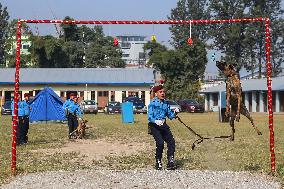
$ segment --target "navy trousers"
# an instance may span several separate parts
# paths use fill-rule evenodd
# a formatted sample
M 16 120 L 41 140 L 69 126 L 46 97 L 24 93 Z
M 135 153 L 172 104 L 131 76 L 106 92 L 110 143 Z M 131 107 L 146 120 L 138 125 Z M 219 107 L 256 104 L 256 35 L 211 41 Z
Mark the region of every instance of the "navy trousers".
M 29 116 L 24 116 L 24 122 L 25 126 L 24 130 L 25 128 L 24 133 L 24 139 L 27 144 L 28 140 L 28 136 L 29 124 Z
M 69 114 L 67 118 L 68 120 L 69 134 L 70 136 L 70 132 L 71 133 L 75 130 L 76 130 L 78 126 L 78 122 L 77 117 L 71 114 Z
M 17 134 L 17 144 L 24 144 L 26 142 L 25 137 L 25 132 L 26 128 L 24 116 L 19 116 L 18 119 Z
M 159 126 L 154 123 L 149 123 L 152 135 L 154 138 L 156 142 L 156 156 L 155 154 L 156 159 L 162 159 L 162 157 L 164 146 L 164 140 L 167 144 L 168 149 L 167 152 L 167 156 L 169 160 L 169 157 L 174 156 L 175 148 L 175 141 L 168 125 L 165 123 L 161 126 Z

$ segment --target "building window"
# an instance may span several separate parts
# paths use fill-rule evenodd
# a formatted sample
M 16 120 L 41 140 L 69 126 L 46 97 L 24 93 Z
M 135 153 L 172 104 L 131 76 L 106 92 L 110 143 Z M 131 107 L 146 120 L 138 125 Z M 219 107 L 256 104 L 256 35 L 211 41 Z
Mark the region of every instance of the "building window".
M 259 96 L 259 92 L 257 91 L 255 92 L 256 96 L 256 112 L 259 112 L 260 110 L 260 105 L 259 107 L 260 102 L 259 104 L 260 99 Z
M 115 91 L 111 91 L 111 101 L 115 101 Z
M 28 94 L 29 92 L 29 96 L 33 96 L 33 91 L 29 91 Z
M 139 59 L 145 59 L 146 58 L 146 54 L 143 52 L 139 52 Z
M 127 54 L 122 54 L 122 57 L 129 57 L 131 55 Z
M 84 91 L 79 91 L 79 97 L 84 97 Z
M 26 44 L 23 44 L 22 47 L 22 49 L 29 49 L 30 46 Z
M 96 100 L 96 92 L 95 91 L 91 91 L 91 100 Z
M 264 112 L 265 112 L 269 111 L 267 109 L 267 102 L 268 104 L 267 96 L 267 92 L 263 92 L 263 100 L 264 108 Z
M 213 96 L 213 106 L 218 106 L 218 93 L 214 93 Z
M 98 96 L 101 97 L 103 96 L 106 97 L 108 96 L 108 91 L 98 91 Z
M 122 100 L 124 103 L 126 96 L 126 91 L 122 91 Z
M 120 44 L 121 48 L 125 49 L 126 47 L 127 49 L 131 48 L 131 43 L 125 42 L 123 42 Z
M 42 90 L 35 90 L 35 97 L 40 91 Z
M 276 98 L 273 98 L 272 99 L 272 111 L 275 112 L 276 110 Z M 276 92 L 274 91 L 273 90 L 272 95 L 274 97 L 276 96 Z
M 141 91 L 141 98 L 145 104 L 145 91 Z
M 206 94 L 205 95 L 206 101 L 209 102 L 210 100 L 210 93 Z M 207 110 L 210 110 L 210 103 L 207 103 Z
M 138 97 L 138 92 L 132 91 L 128 91 L 128 96 L 131 97 Z
M 279 91 L 279 95 L 280 105 L 280 112 L 284 112 L 284 92 L 283 91 Z
M 252 110 L 252 94 L 250 91 L 248 94 L 249 99 L 248 97 L 249 107 L 247 107 L 250 113 Z

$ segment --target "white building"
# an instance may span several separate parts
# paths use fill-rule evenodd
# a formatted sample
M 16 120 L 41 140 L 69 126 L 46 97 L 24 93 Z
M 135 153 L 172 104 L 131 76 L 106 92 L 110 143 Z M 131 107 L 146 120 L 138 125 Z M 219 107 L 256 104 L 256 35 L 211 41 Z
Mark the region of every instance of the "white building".
M 267 82 L 267 78 L 263 78 L 259 79 L 255 79 L 241 80 L 243 94 L 242 95 L 243 101 L 250 112 L 268 112 Z M 273 112 L 284 112 L 284 76 L 272 78 L 272 82 Z M 225 83 L 201 91 L 205 97 L 205 110 L 207 111 L 214 110 L 218 110 L 218 105 L 222 103 L 220 103 L 220 93 L 226 91 L 225 87 L 227 87 Z
M 201 82 L 201 87 L 200 91 L 203 91 L 207 89 L 221 84 L 224 83 L 224 79 L 219 77 L 219 75 L 215 73 L 205 72 L 204 77 L 204 79 L 202 83 Z
M 21 51 L 21 56 L 25 56 L 30 54 L 29 49 L 31 47 L 32 43 L 31 39 L 30 41 L 30 36 L 26 35 L 22 35 L 21 40 L 21 48 L 20 53 Z M 15 52 L 16 52 L 16 38 L 14 35 L 11 40 L 12 40 L 12 44 L 11 49 L 6 49 L 8 54 L 11 55 Z M 6 63 L 5 67 L 8 67 L 8 61 L 6 61 Z M 29 62 L 28 65 L 31 66 L 32 64 L 32 62 Z
M 63 99 L 68 98 L 71 92 L 76 93 L 81 99 L 90 100 L 95 100 L 100 108 L 104 108 L 109 101 L 117 101 L 122 102 L 125 97 L 132 96 L 136 96 L 142 98 L 147 106 L 150 101 L 150 88 L 155 82 L 153 69 L 145 68 L 136 69 L 120 68 L 20 68 L 20 92 L 22 96 L 26 93 L 30 93 L 33 97 L 46 86 L 50 87 Z M 2 103 L 6 100 L 10 100 L 14 93 L 14 84 L 15 68 L 5 68 L 0 70 L 0 98 L 2 99 Z
M 147 43 L 146 38 L 146 36 L 134 35 L 120 35 L 122 36 L 117 36 L 117 38 L 123 54 L 122 55 L 122 59 L 126 62 L 126 66 L 129 67 L 143 67 L 146 63 L 146 56 L 143 48 L 146 43 Z

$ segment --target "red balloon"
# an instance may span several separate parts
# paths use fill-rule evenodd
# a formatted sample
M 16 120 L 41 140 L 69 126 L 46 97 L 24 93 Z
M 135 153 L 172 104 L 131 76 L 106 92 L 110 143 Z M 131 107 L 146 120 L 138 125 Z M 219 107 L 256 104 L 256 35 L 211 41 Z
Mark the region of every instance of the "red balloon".
M 192 38 L 188 38 L 187 42 L 188 44 L 189 45 L 193 45 L 193 41 Z
M 118 46 L 119 43 L 117 38 L 114 38 L 114 46 Z

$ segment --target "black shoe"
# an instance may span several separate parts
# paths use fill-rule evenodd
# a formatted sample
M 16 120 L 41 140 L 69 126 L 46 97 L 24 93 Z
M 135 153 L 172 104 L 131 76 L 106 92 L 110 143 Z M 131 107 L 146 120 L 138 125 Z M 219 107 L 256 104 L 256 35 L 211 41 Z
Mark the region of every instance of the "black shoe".
M 175 170 L 176 168 L 176 166 L 174 162 L 174 157 L 172 156 L 168 158 L 168 162 L 167 167 L 168 170 Z
M 162 170 L 162 163 L 160 159 L 156 160 L 156 167 L 155 165 L 156 170 Z

